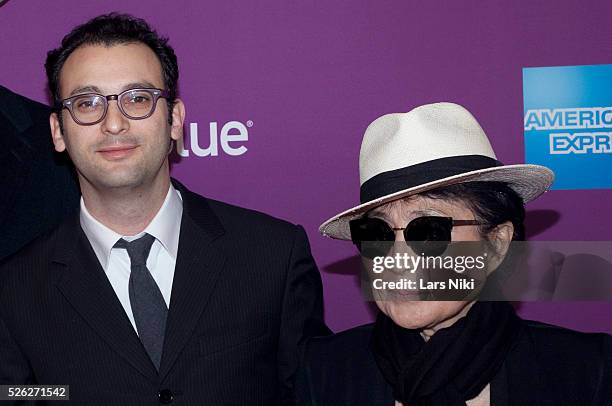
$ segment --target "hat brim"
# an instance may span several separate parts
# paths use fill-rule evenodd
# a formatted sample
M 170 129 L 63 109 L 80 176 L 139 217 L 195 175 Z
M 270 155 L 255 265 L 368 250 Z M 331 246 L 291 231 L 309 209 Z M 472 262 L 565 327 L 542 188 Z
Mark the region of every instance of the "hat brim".
M 349 221 L 362 216 L 366 212 L 386 203 L 436 188 L 462 183 L 479 181 L 504 182 L 518 194 L 526 203 L 538 197 L 550 187 L 554 180 L 554 173 L 549 169 L 543 166 L 528 164 L 519 164 L 494 167 L 463 173 L 434 181 L 393 193 L 354 207 L 339 214 L 325 221 L 319 228 L 319 232 L 325 236 L 336 239 L 351 240 L 349 225 Z

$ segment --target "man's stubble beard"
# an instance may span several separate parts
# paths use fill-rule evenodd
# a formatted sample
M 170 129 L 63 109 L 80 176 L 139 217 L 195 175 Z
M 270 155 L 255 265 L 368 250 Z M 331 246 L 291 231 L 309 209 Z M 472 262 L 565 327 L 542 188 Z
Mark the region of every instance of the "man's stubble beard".
M 94 158 L 90 159 L 86 156 L 79 156 L 76 162 L 70 152 L 72 149 L 69 137 L 64 136 L 66 147 L 66 151 L 74 165 L 78 174 L 79 182 L 87 182 L 89 186 L 97 190 L 110 189 L 139 188 L 148 182 L 152 182 L 164 168 L 164 163 L 169 168 L 169 156 L 172 150 L 173 144 L 173 140 L 168 133 L 167 140 L 167 147 L 164 154 L 159 162 L 155 164 L 151 163 L 152 167 L 149 174 L 147 174 L 147 152 L 143 150 L 144 144 L 140 143 L 138 137 L 132 136 L 121 136 L 122 143 L 133 143 L 138 145 L 140 159 L 135 163 L 125 168 L 115 168 L 112 173 L 101 164 L 105 160 L 98 156 L 96 151 L 103 147 L 119 144 L 118 142 L 113 142 L 119 139 L 117 136 L 114 140 L 101 142 L 93 146 L 91 150 Z M 134 159 L 134 157 L 128 157 L 128 159 Z

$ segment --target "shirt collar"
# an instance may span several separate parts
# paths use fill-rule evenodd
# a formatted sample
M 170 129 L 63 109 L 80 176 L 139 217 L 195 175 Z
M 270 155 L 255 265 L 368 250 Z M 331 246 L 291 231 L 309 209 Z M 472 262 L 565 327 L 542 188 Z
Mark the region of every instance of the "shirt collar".
M 181 222 L 183 207 L 180 192 L 170 185 L 167 195 L 160 209 L 148 226 L 139 235 L 148 233 L 157 239 L 168 253 L 176 260 L 177 256 Z M 80 224 L 104 270 L 106 271 L 111 251 L 116 242 L 124 236 L 115 232 L 100 222 L 91 215 L 85 206 L 83 198 L 81 196 L 80 205 Z

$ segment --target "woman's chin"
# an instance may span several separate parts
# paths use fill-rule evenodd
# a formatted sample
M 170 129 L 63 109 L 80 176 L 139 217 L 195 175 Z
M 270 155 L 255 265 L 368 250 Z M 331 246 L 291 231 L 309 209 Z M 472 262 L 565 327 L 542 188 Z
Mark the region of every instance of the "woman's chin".
M 445 327 L 451 325 L 458 319 L 463 316 L 462 311 L 469 302 L 459 301 L 376 301 L 377 304 L 381 311 L 393 320 L 395 324 L 408 329 L 433 329 Z

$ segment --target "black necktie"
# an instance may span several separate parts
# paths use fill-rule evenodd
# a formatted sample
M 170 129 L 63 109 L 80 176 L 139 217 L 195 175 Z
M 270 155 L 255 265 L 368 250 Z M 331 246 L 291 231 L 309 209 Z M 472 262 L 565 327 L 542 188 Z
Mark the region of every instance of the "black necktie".
M 166 304 L 159 288 L 146 266 L 146 262 L 152 245 L 155 240 L 153 236 L 146 234 L 140 238 L 130 242 L 122 239 L 115 244 L 115 248 L 125 248 L 130 258 L 131 270 L 129 281 L 129 297 L 134 318 L 139 337 L 148 354 L 156 367 L 159 371 L 163 346 L 166 320 L 168 311 Z

